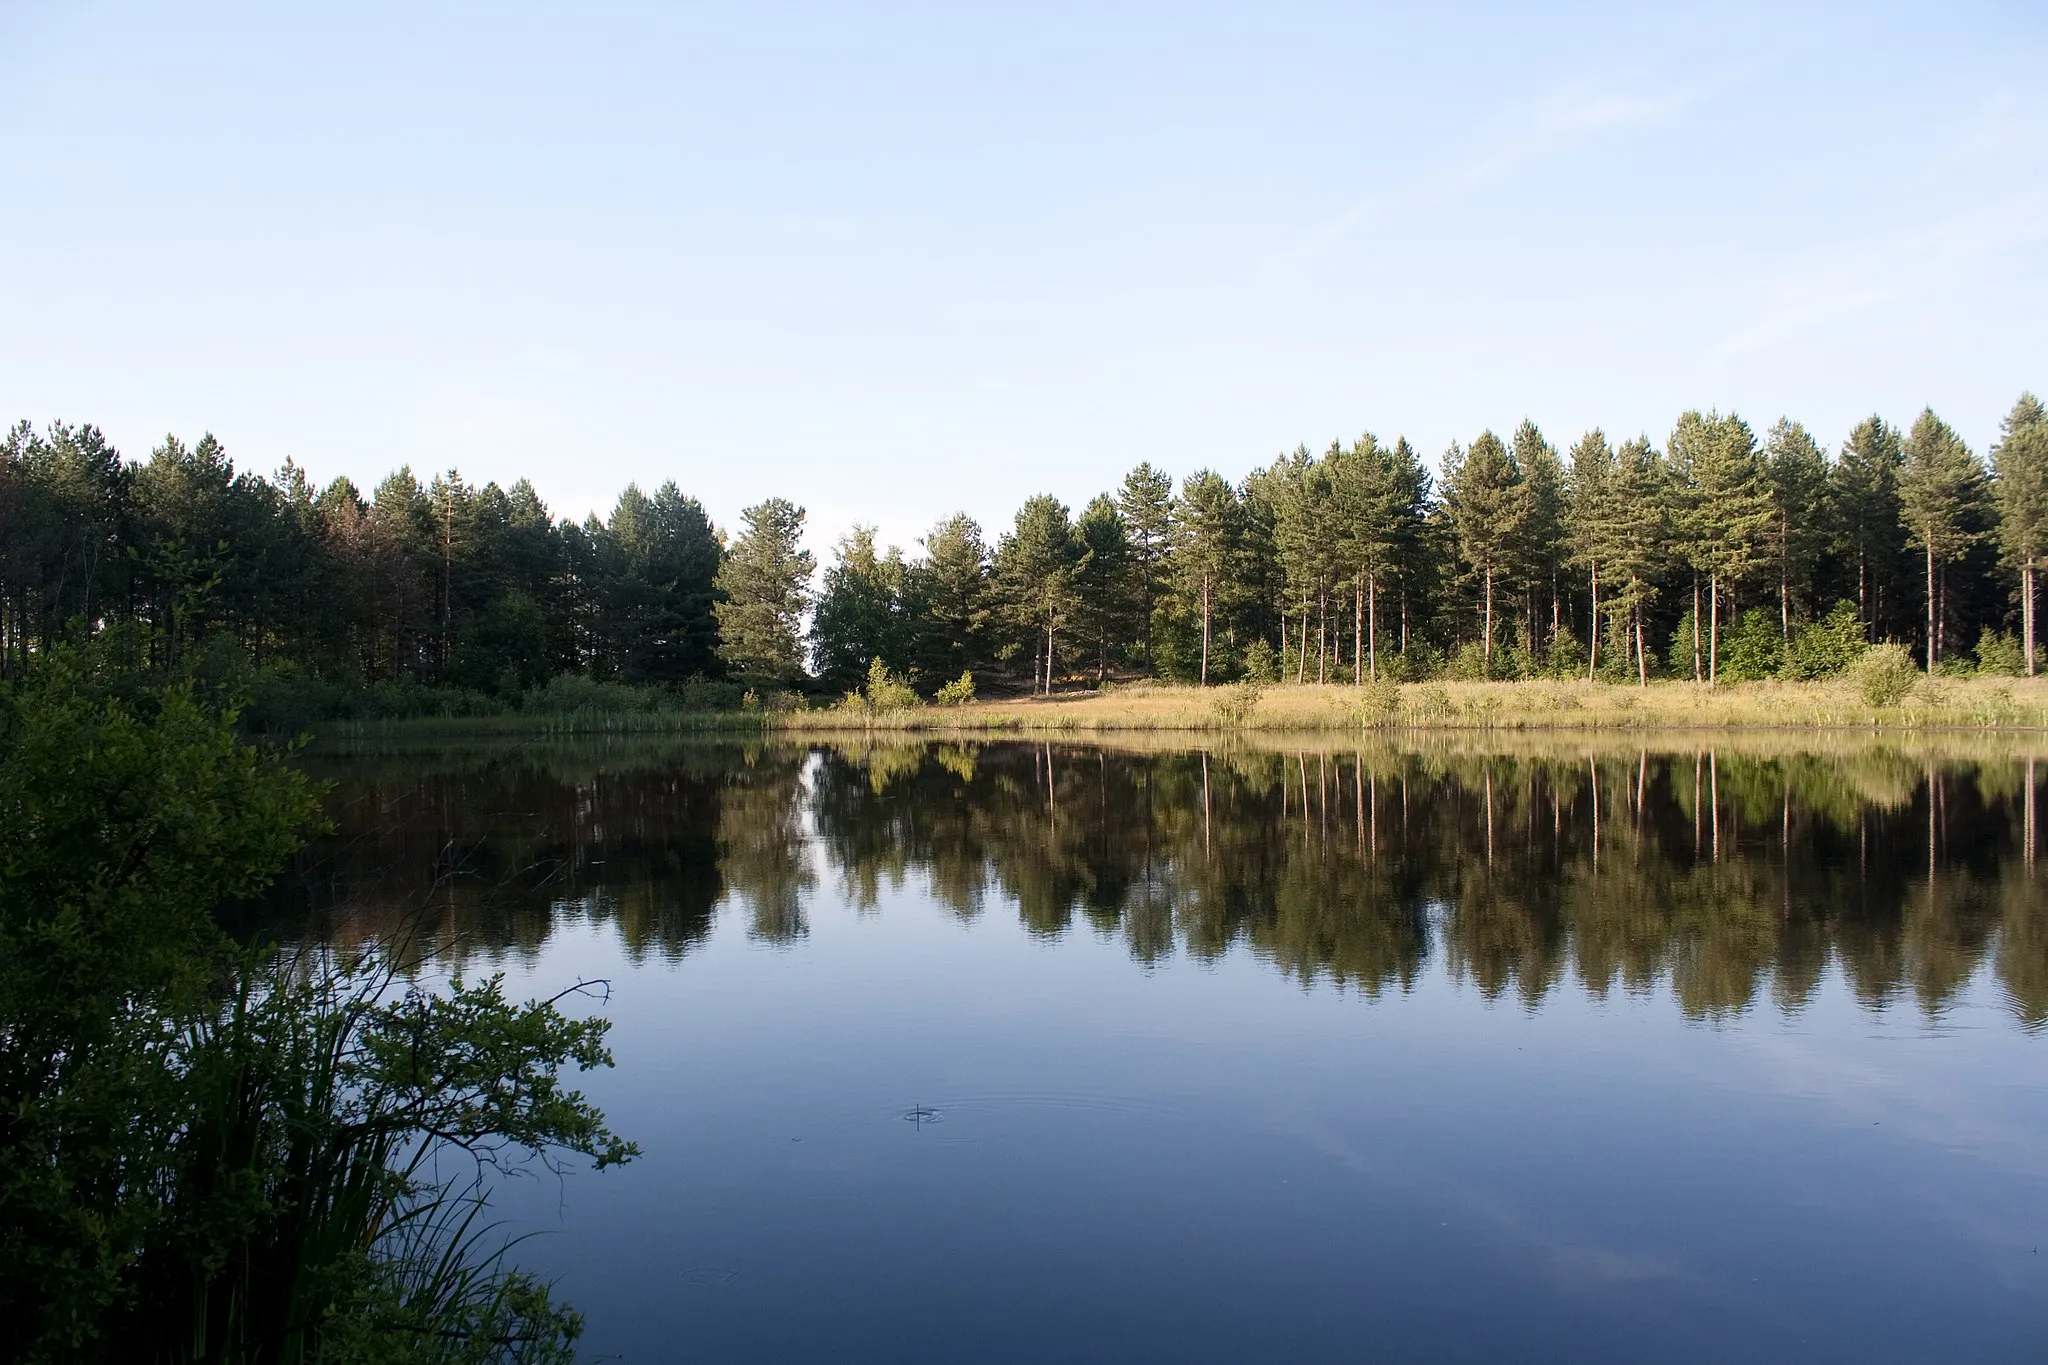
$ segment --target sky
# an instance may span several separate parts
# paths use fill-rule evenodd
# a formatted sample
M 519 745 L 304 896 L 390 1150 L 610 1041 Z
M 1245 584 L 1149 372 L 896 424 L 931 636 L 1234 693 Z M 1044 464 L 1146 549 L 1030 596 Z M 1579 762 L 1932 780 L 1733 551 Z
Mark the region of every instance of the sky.
M 745 506 L 779 494 L 804 506 L 819 556 L 857 522 L 908 548 L 942 515 L 965 509 L 995 536 L 1026 497 L 1048 491 L 1077 509 L 1143 459 L 1180 477 L 1207 466 L 1235 478 L 1298 444 L 1405 435 L 1427 454 L 1531 417 L 1560 445 L 1589 427 L 1661 441 L 1687 407 L 1740 412 L 1760 431 L 1787 414 L 1833 445 L 1871 411 L 1903 423 L 1930 404 L 1983 452 L 2019 391 L 2048 384 L 2048 5 L 1064 5 L 138 5 L 0 0 L 0 418 L 97 423 L 129 457 L 211 430 L 241 467 L 269 472 L 285 460 L 369 488 L 396 466 L 535 485 L 558 515 L 607 511 L 624 484 L 674 481 L 730 529 Z

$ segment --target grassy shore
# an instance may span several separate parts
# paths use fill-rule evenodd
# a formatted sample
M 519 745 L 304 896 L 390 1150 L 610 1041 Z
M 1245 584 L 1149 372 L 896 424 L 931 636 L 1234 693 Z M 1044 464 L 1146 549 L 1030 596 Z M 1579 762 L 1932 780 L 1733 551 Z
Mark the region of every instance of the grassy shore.
M 1198 688 L 1150 685 L 871 715 L 845 710 L 799 712 L 775 718 L 776 727 L 805 732 L 886 729 L 941 732 L 1326 731 L 1358 729 L 1640 731 L 1750 729 L 2037 729 L 2048 727 L 2048 679 L 1940 679 L 1920 682 L 1899 705 L 1874 708 L 1847 682 L 1725 684 L 1715 688 L 1671 681 L 1646 687 L 1575 682 L 1431 683 L 1360 688 L 1348 685 Z
M 1710 688 L 1687 682 L 1659 682 L 1648 686 L 1540 681 L 1353 686 L 1193 687 L 1147 684 L 876 713 L 848 707 L 718 713 L 676 711 L 537 713 L 334 723 L 319 728 L 317 747 L 328 750 L 389 749 L 494 740 L 626 738 L 672 735 L 793 736 L 891 732 L 954 735 L 1317 733 L 1388 731 L 1724 732 L 1729 731 L 2037 731 L 2048 729 L 2048 679 L 1958 679 L 1921 680 L 1897 706 L 1873 707 L 1850 682 L 1754 682 Z

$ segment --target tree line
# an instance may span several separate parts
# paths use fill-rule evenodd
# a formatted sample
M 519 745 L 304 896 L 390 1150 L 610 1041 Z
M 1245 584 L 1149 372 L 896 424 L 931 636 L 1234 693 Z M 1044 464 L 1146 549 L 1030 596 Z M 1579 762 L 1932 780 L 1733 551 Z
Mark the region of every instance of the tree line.
M 1532 424 L 1451 444 L 1432 470 L 1405 438 L 1299 447 L 1235 481 L 1205 469 L 1176 482 L 1147 461 L 1075 512 L 1050 494 L 1030 498 L 993 540 L 964 512 L 941 520 L 908 555 L 856 526 L 822 570 L 802 545 L 805 510 L 779 497 L 748 508 L 728 531 L 671 481 L 651 495 L 629 485 L 606 517 L 556 518 L 526 479 L 508 488 L 399 469 L 367 495 L 344 477 L 319 488 L 291 461 L 270 478 L 237 470 L 218 441 L 168 438 L 143 461 L 126 461 L 93 426 L 17 424 L 0 442 L 0 667 L 17 674 L 77 625 L 141 624 L 153 662 L 230 655 L 267 676 L 344 690 L 382 687 L 513 699 L 565 673 L 621 683 L 839 690 L 860 685 L 876 658 L 926 692 L 965 673 L 1047 693 L 1064 681 L 1146 676 L 1204 684 L 1241 678 L 1328 683 L 1435 676 L 1734 680 L 1827 674 L 1879 639 L 1909 643 L 1925 667 L 2034 672 L 2036 572 L 2048 550 L 2048 410 L 2024 393 L 1984 458 L 1929 409 L 1905 427 L 1868 417 L 1833 450 L 1789 419 L 1761 434 L 1735 414 L 1685 412 L 1662 443 L 1590 431 L 1563 449 Z

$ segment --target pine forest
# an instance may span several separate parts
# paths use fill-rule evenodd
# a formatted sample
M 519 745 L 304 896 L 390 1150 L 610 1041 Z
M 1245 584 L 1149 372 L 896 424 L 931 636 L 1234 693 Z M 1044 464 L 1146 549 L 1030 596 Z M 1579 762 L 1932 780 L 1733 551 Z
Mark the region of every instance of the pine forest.
M 1530 424 L 1452 444 L 1432 466 L 1405 438 L 1301 447 L 1235 480 L 1205 469 L 1176 482 L 1147 462 L 1075 510 L 1050 494 L 1030 498 L 1004 528 L 948 516 L 906 553 L 857 526 L 821 567 L 803 547 L 804 508 L 772 496 L 722 528 L 677 484 L 624 490 L 606 518 L 558 519 L 525 479 L 507 488 L 399 469 L 368 493 L 342 478 L 320 487 L 290 461 L 269 478 L 240 470 L 216 439 L 166 440 L 143 461 L 126 460 L 93 426 L 17 424 L 0 444 L 0 659 L 13 675 L 72 631 L 128 631 L 152 664 L 236 671 L 310 715 L 426 714 L 540 703 L 592 686 L 632 684 L 714 710 L 755 695 L 837 694 L 882 668 L 926 696 L 966 674 L 990 691 L 1049 692 L 1142 677 L 1193 684 L 1575 678 L 1634 684 L 1827 677 L 1875 642 L 1898 641 L 1927 672 L 2034 673 L 2036 574 L 2048 552 L 2048 411 L 2022 394 L 1982 453 L 1929 409 L 1902 426 L 1872 415 L 1832 446 L 1789 419 L 1761 431 L 1732 413 L 1686 411 L 1661 441 L 1590 431 L 1561 444 Z

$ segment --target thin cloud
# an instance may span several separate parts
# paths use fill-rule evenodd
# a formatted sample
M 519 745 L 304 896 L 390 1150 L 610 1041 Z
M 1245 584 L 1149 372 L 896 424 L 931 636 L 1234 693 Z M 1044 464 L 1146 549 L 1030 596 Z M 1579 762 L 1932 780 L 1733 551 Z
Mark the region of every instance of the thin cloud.
M 1609 134 L 1662 123 L 1751 79 L 1759 68 L 1751 67 L 1674 86 L 1656 95 L 1591 90 L 1581 86 L 1556 88 L 1512 121 L 1511 129 L 1409 184 L 1367 196 L 1307 231 L 1271 263 L 1274 268 L 1300 270 L 1310 265 L 1350 235 L 1366 227 L 1442 207 L 1505 180 L 1518 170 Z
M 2040 241 L 2048 232 L 2048 192 L 2032 191 L 1947 217 L 1930 224 L 1864 242 L 1833 246 L 1789 262 L 1756 288 L 1751 303 L 1739 311 L 1748 321 L 1719 341 L 1714 353 L 1724 359 L 1764 350 L 1820 328 L 1944 291 L 1959 274 L 1981 269 L 1987 257 Z

